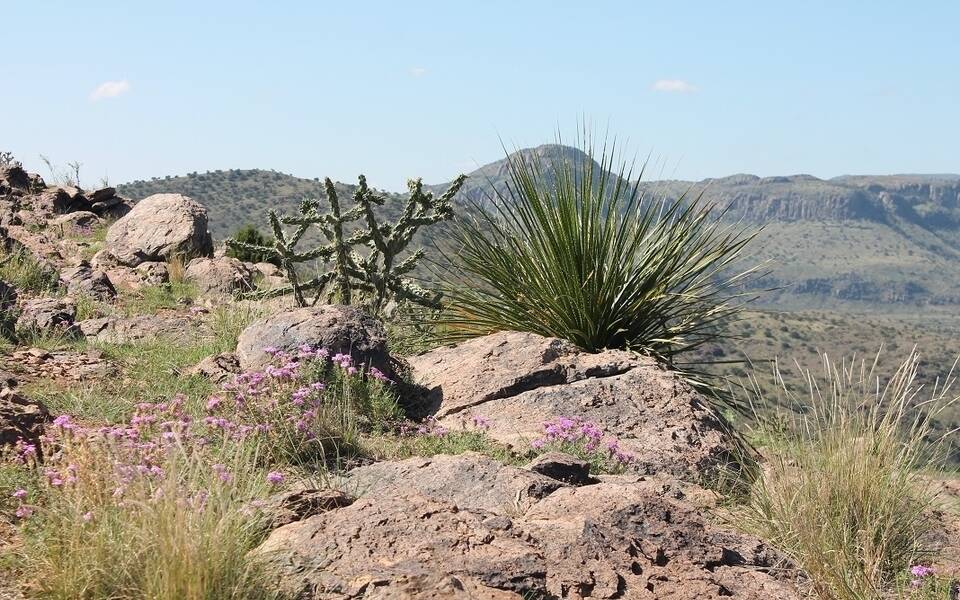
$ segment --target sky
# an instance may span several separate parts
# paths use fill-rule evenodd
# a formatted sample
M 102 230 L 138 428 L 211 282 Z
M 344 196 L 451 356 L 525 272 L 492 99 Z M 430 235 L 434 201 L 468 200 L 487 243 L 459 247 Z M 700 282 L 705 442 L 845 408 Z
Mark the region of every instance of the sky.
M 503 149 L 574 139 L 579 123 L 618 140 L 629 158 L 649 159 L 646 178 L 700 179 L 737 173 L 818 175 L 960 172 L 960 1 L 745 2 L 533 1 L 207 1 L 179 2 L 2 0 L 5 58 L 0 64 L 0 150 L 12 151 L 28 169 L 45 173 L 40 154 L 59 164 L 80 161 L 82 185 L 108 178 L 111 183 L 216 169 L 259 168 L 352 182 L 362 172 L 377 188 L 400 190 L 411 176 L 438 184 L 503 156 Z

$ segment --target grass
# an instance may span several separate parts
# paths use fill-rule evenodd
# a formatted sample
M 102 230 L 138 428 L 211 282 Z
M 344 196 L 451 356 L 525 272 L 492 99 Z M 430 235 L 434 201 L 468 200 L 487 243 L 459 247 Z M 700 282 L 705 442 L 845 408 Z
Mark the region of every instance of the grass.
M 158 478 L 136 478 L 122 485 L 122 501 L 117 501 L 118 483 L 113 464 L 119 459 L 110 449 L 81 439 L 66 441 L 56 466 L 76 478 L 74 482 L 54 487 L 46 483 L 43 499 L 27 497 L 27 502 L 37 502 L 35 512 L 22 528 L 25 540 L 20 550 L 20 568 L 32 597 L 61 600 L 110 598 L 183 599 L 272 598 L 254 565 L 249 564 L 245 556 L 266 534 L 259 512 L 250 509 L 250 500 L 270 494 L 263 469 L 257 466 L 255 446 L 222 447 L 211 454 L 193 452 L 188 448 L 173 448 L 159 464 L 163 474 Z M 229 470 L 231 477 L 229 483 L 218 480 L 208 467 L 211 460 Z
M 888 594 L 909 566 L 929 559 L 932 549 L 922 547 L 922 541 L 933 526 L 930 516 L 937 497 L 922 471 L 937 468 L 942 457 L 942 440 L 931 441 L 931 424 L 942 410 L 957 399 L 950 392 L 951 379 L 933 388 L 922 402 L 916 382 L 920 359 L 912 352 L 886 381 L 875 369 L 876 362 L 835 363 L 824 357 L 821 378 L 806 370 L 799 386 L 791 386 L 781 377 L 782 389 L 790 405 L 806 405 L 806 411 L 791 421 L 790 435 L 779 447 L 766 449 L 772 455 L 764 472 L 754 483 L 751 498 L 739 516 L 741 525 L 782 549 L 810 579 L 815 596 L 828 600 L 875 599 Z
M 89 382 L 66 382 L 43 380 L 25 385 L 25 393 L 44 402 L 53 414 L 70 414 L 86 421 L 116 423 L 128 417 L 138 402 L 151 402 L 169 398 L 178 393 L 185 394 L 192 403 L 200 404 L 214 390 L 213 385 L 202 376 L 186 375 L 182 372 L 216 350 L 216 342 L 209 340 L 200 340 L 191 346 L 163 338 L 128 344 L 98 344 L 106 359 L 114 362 L 123 377 Z
M 148 314 L 155 314 L 162 310 L 171 310 L 179 308 L 186 304 L 192 303 L 198 296 L 198 291 L 194 285 L 180 281 L 176 282 L 172 282 L 143 287 L 139 289 L 122 293 L 118 305 L 121 311 L 127 316 L 132 316 Z
M 215 353 L 230 352 L 235 350 L 239 336 L 249 325 L 266 314 L 265 309 L 256 303 L 246 302 L 219 306 L 212 312 L 210 323 L 214 336 L 213 348 Z
M 27 251 L 22 249 L 10 251 L 4 250 L 0 247 L 0 278 L 6 281 L 22 292 L 41 294 L 53 294 L 58 290 L 59 284 L 58 273 L 39 262 Z
M 583 159 L 556 154 L 546 159 L 508 156 L 511 185 L 505 193 L 493 188 L 485 205 L 473 205 L 475 217 L 457 218 L 453 230 L 455 252 L 446 257 L 453 266 L 442 271 L 448 308 L 439 322 L 449 328 L 446 338 L 455 340 L 503 330 L 525 331 L 567 339 L 589 352 L 621 347 L 669 358 L 722 337 L 722 324 L 736 317 L 741 308 L 739 286 L 749 280 L 753 270 L 737 271 L 733 268 L 752 235 L 738 225 L 727 225 L 697 198 L 684 197 L 664 204 L 643 197 L 628 164 L 615 164 L 615 148 L 596 155 L 587 142 Z

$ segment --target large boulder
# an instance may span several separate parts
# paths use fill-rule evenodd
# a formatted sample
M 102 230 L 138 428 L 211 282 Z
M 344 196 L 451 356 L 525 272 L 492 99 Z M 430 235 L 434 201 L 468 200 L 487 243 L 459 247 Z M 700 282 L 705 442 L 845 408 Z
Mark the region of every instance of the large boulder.
M 350 355 L 356 363 L 375 367 L 384 372 L 390 372 L 386 335 L 383 325 L 357 308 L 339 305 L 318 305 L 287 310 L 266 316 L 254 322 L 243 331 L 239 337 L 236 352 L 242 368 L 246 370 L 262 368 L 271 362 L 271 356 L 265 349 L 272 348 L 294 352 L 301 344 L 325 348 L 332 354 L 340 353 Z
M 737 439 L 706 399 L 678 376 L 652 359 L 616 349 L 595 354 L 585 353 L 568 342 L 528 333 L 503 332 L 442 348 L 408 359 L 416 382 L 425 388 L 421 414 L 434 414 L 441 424 L 454 428 L 467 419 L 481 417 L 490 424 L 486 432 L 497 441 L 526 453 L 532 441 L 544 436 L 543 423 L 564 417 L 593 422 L 608 436 L 618 438 L 620 450 L 633 456 L 632 468 L 641 473 L 665 472 L 677 475 L 700 475 L 728 461 L 741 450 Z
M 411 460 L 356 469 L 375 486 L 353 503 L 278 527 L 252 555 L 265 562 L 281 590 L 295 597 L 332 599 L 438 597 L 466 598 L 529 597 L 570 598 L 707 599 L 798 600 L 784 557 L 755 538 L 716 525 L 702 515 L 701 507 L 676 496 L 676 487 L 652 481 L 613 480 L 580 487 L 558 485 L 538 499 L 515 504 L 506 511 L 491 501 L 491 492 L 522 491 L 535 474 L 473 455 L 429 458 L 421 472 Z M 429 578 L 456 583 L 444 594 Z M 454 467 L 477 473 L 455 480 Z M 388 483 L 375 482 L 382 475 Z M 430 482 L 438 474 L 442 481 Z
M 112 225 L 106 235 L 105 248 L 121 265 L 134 266 L 147 261 L 163 261 L 178 257 L 188 260 L 195 257 L 212 256 L 213 248 L 212 238 L 208 230 L 207 211 L 202 205 L 188 197 L 178 194 L 156 194 L 137 203 L 131 211 Z
M 226 298 L 232 297 L 238 293 L 252 290 L 255 286 L 253 271 L 238 259 L 224 256 L 215 258 L 197 258 L 190 261 L 187 266 L 185 273 L 186 279 L 196 287 L 200 295 L 205 297 Z

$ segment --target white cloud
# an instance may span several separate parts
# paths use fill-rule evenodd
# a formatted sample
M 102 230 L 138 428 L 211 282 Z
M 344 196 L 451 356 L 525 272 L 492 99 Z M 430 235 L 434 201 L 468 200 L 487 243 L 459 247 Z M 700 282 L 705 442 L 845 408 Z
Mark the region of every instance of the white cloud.
M 415 67 L 410 69 L 410 75 L 414 77 L 421 77 L 427 74 L 427 69 L 423 67 Z
M 653 91 L 676 93 L 693 93 L 699 91 L 698 87 L 684 80 L 662 79 L 654 82 L 652 86 Z
M 90 101 L 96 101 L 108 98 L 113 98 L 129 92 L 131 88 L 129 82 L 124 79 L 119 81 L 108 81 L 101 84 L 90 94 Z

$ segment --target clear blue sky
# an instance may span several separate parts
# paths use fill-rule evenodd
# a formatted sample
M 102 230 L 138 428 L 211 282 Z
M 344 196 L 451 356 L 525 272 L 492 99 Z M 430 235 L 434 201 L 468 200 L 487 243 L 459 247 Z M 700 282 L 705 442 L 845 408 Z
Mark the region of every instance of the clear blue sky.
M 329 175 L 347 181 L 362 171 L 379 188 L 400 189 L 409 175 L 437 183 L 502 156 L 499 137 L 510 145 L 527 146 L 551 141 L 558 127 L 569 137 L 582 117 L 628 141 L 631 152 L 654 156 L 656 175 L 693 179 L 746 172 L 762 175 L 805 173 L 826 177 L 849 173 L 960 172 L 960 2 L 658 2 L 475 1 L 417 2 L 69 1 L 21 0 L 3 3 L 4 60 L 0 64 L 0 149 L 10 150 L 35 171 L 41 152 L 59 163 L 78 159 L 88 182 L 106 175 L 114 182 L 219 168 L 267 168 L 309 177 Z

